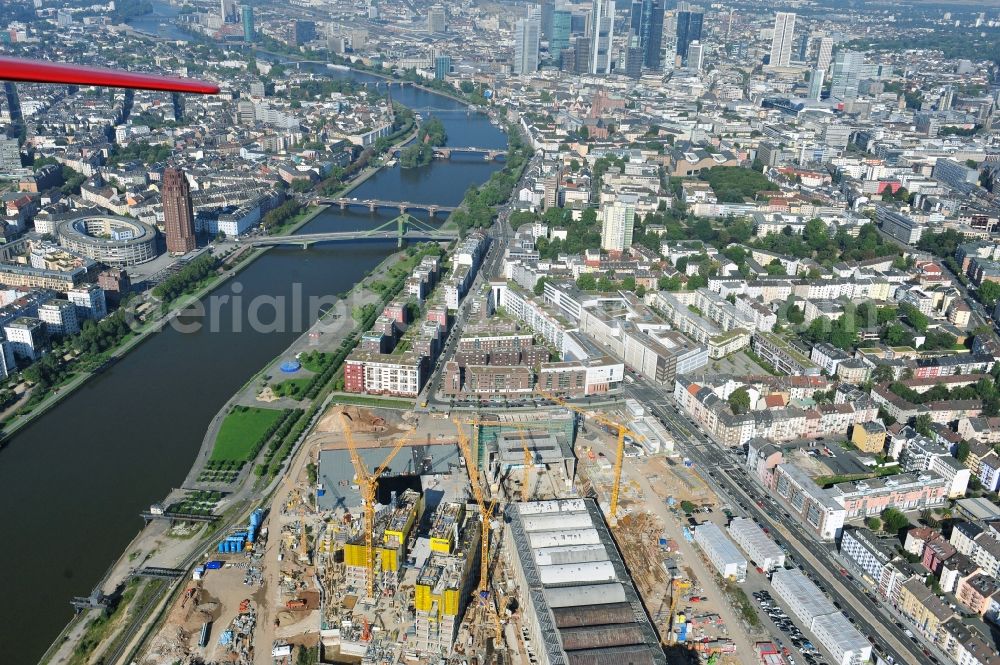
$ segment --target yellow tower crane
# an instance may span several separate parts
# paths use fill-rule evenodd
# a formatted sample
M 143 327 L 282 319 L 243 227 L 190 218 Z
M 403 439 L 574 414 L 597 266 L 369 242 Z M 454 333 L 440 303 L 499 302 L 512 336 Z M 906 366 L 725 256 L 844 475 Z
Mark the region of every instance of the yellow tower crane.
M 612 520 L 616 518 L 618 505 L 620 484 L 624 453 L 624 440 L 627 435 L 637 439 L 641 437 L 621 423 L 616 422 L 598 414 L 589 412 L 580 407 L 571 404 L 559 397 L 536 388 L 537 393 L 542 397 L 580 414 L 591 418 L 599 423 L 617 430 L 617 443 L 614 468 L 614 476 L 609 514 Z
M 485 597 L 487 588 L 488 574 L 490 520 L 497 501 L 487 504 L 481 488 L 478 469 L 472 454 L 471 445 L 468 437 L 465 432 L 461 421 L 454 419 L 453 421 L 457 429 L 460 448 L 466 463 L 474 496 L 479 508 L 482 523 L 480 577 L 478 591 L 481 598 Z
M 343 410 L 339 415 L 350 453 L 352 462 L 355 468 L 356 479 L 363 502 L 364 518 L 365 555 L 367 594 L 368 599 L 374 597 L 374 523 L 375 507 L 378 479 L 407 440 L 407 435 L 398 439 L 385 459 L 374 473 L 370 472 L 361 457 L 355 443 L 349 421 Z
M 524 470 L 522 479 L 521 498 L 521 502 L 528 502 L 530 495 L 530 476 L 534 466 L 534 457 L 529 449 L 524 429 L 519 428 L 518 433 L 522 443 L 524 458 Z
M 503 615 L 510 599 L 507 595 L 497 599 L 497 607 L 491 606 L 493 623 L 494 621 L 495 637 L 494 648 L 499 650 L 503 642 L 503 632 L 502 623 Z

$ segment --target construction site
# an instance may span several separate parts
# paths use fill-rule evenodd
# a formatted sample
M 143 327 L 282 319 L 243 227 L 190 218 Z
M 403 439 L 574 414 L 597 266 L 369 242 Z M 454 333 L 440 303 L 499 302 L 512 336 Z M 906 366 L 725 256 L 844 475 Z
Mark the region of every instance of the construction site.
M 592 413 L 548 395 L 556 407 L 527 411 L 481 412 L 452 417 L 334 405 L 322 416 L 269 501 L 219 537 L 216 545 L 195 568 L 164 618 L 141 663 L 208 662 L 286 664 L 302 662 L 382 664 L 399 663 L 499 663 L 552 664 L 737 662 L 727 622 L 713 604 L 726 601 L 706 589 L 711 580 L 686 564 L 680 523 L 664 524 L 673 500 L 712 506 L 714 498 L 694 472 L 664 456 L 644 456 L 650 427 L 636 415 L 635 405 Z M 653 466 L 638 481 L 622 469 L 640 463 Z M 641 485 L 650 481 L 668 497 Z M 660 450 L 673 444 L 659 439 Z

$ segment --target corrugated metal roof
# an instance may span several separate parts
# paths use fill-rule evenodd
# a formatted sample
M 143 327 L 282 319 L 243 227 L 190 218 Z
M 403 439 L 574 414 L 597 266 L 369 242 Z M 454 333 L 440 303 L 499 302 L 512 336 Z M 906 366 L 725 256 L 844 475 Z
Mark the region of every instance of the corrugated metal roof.
M 600 536 L 596 529 L 566 530 L 558 530 L 538 532 L 527 534 L 531 549 L 540 549 L 560 546 L 596 544 L 601 542 Z
M 580 545 L 544 548 L 533 551 L 536 565 L 541 566 L 590 562 L 608 560 L 608 554 L 604 545 L 599 543 L 592 545 Z
M 871 648 L 871 643 L 848 620 L 840 611 L 818 617 L 813 621 L 812 632 L 826 648 L 837 655 L 844 652 L 853 651 L 863 651 Z
M 554 608 L 552 611 L 557 625 L 560 629 L 585 626 L 595 626 L 615 624 L 628 624 L 635 620 L 633 609 L 628 602 L 597 605 L 587 605 L 583 606 Z
M 547 501 L 525 502 L 516 504 L 519 513 L 523 520 L 526 516 L 548 513 L 573 512 L 587 511 L 586 503 L 581 499 L 567 499 L 565 500 L 553 500 Z
M 567 628 L 559 630 L 564 650 L 568 652 L 572 651 L 645 644 L 643 632 L 638 624 L 628 624 L 596 627 L 592 626 Z
M 776 559 L 783 556 L 783 551 L 756 523 L 749 519 L 743 518 L 734 518 L 728 527 L 730 532 L 739 545 L 741 540 L 750 547 L 755 548 L 757 554 L 763 556 Z
M 747 566 L 747 561 L 733 543 L 715 523 L 705 522 L 694 528 L 694 540 L 704 549 L 711 549 L 715 555 L 727 563 L 732 563 L 743 566 Z
M 581 585 L 568 587 L 554 587 L 546 588 L 543 593 L 545 600 L 551 608 L 555 608 L 624 603 L 628 600 L 621 583 L 616 583 Z
M 543 585 L 572 584 L 612 581 L 617 579 L 617 574 L 613 565 L 609 560 L 592 562 L 544 566 L 539 566 L 539 576 Z
M 567 653 L 569 665 L 655 665 L 654 652 L 649 646 L 625 646 L 573 651 Z
M 779 569 L 772 575 L 772 586 L 777 596 L 787 602 L 797 617 L 808 624 L 816 617 L 837 612 L 834 606 L 812 581 L 811 582 L 799 569 Z
M 588 512 L 569 513 L 561 512 L 559 513 L 527 516 L 523 518 L 524 530 L 530 534 L 538 531 L 584 529 L 593 527 L 593 523 Z

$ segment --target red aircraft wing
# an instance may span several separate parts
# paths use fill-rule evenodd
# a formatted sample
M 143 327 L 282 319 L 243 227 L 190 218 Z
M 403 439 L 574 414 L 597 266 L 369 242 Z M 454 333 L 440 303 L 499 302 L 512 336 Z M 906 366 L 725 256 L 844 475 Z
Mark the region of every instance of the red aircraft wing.
M 203 81 L 130 72 L 101 68 L 18 58 L 0 57 L 0 80 L 61 84 L 141 89 L 198 94 L 216 94 L 220 91 L 217 85 Z

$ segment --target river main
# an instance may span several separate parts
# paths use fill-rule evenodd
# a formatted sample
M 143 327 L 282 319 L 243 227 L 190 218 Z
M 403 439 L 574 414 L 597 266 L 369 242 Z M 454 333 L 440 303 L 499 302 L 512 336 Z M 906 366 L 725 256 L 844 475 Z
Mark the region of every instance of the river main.
M 69 601 L 73 595 L 87 595 L 143 525 L 138 513 L 182 482 L 197 453 L 209 422 L 221 407 L 258 370 L 287 347 L 302 331 L 291 328 L 294 313 L 289 309 L 284 332 L 264 333 L 232 330 L 233 311 L 223 308 L 217 332 L 181 333 L 168 326 L 11 439 L 0 455 L 0 498 L 6 531 L 0 557 L 5 602 L 0 605 L 0 660 L 6 665 L 34 665 L 72 614 Z M 284 297 L 291 303 L 292 284 L 301 284 L 301 316 L 308 316 L 309 297 L 345 292 L 394 250 L 393 243 L 362 243 L 319 245 L 306 249 L 278 248 L 270 250 L 231 281 L 219 287 L 213 295 L 240 293 L 241 321 L 247 321 L 247 303 L 257 295 Z M 409 170 L 384 169 L 356 189 L 350 196 L 457 206 L 469 186 L 482 183 L 501 165 L 469 157 Z M 507 138 L 481 114 L 469 114 L 461 104 L 441 96 L 408 87 L 392 89 L 393 99 L 426 115 L 429 108 L 445 123 L 450 145 L 503 148 Z M 374 228 L 397 214 L 326 210 L 302 228 L 299 233 Z M 374 83 L 377 79 L 363 74 L 328 70 L 322 73 Z

